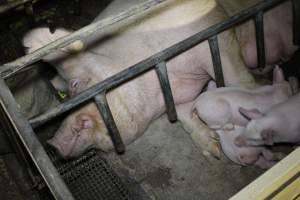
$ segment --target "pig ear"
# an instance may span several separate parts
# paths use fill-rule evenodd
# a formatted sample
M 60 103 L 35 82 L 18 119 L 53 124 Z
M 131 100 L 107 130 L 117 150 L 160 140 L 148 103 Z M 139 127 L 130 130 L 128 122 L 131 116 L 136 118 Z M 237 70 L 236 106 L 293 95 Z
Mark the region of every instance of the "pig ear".
M 240 106 L 239 111 L 241 114 L 242 115 L 249 120 L 255 119 L 263 117 L 263 113 L 262 113 L 257 109 L 246 109 L 241 107 Z
M 273 84 L 280 83 L 284 82 L 285 80 L 283 72 L 281 68 L 277 65 L 276 65 L 273 71 Z
M 293 76 L 291 77 L 290 78 L 289 76 L 288 81 L 291 87 L 292 91 L 293 94 L 297 94 L 299 91 L 299 83 L 297 78 Z
M 52 34 L 49 29 L 50 28 L 42 27 L 41 28 L 37 28 L 30 31 L 24 36 L 23 41 L 23 46 L 27 47 L 27 53 L 30 53 L 53 41 L 54 41 L 59 38 L 69 34 L 70 32 L 66 30 L 62 29 L 56 29 L 55 33 Z
M 274 156 L 273 152 L 265 148 L 262 150 L 262 155 L 266 160 L 270 161 L 274 160 Z
M 86 88 L 88 84 L 91 80 L 90 78 L 74 78 L 69 81 L 69 88 L 70 96 L 73 96 L 79 93 L 84 89 Z
M 82 114 L 78 115 L 76 118 L 76 122 L 78 126 L 79 124 L 80 129 L 89 129 L 94 128 L 95 124 L 94 125 L 94 121 L 90 115 Z
M 265 129 L 267 130 L 263 130 L 261 133 L 261 135 L 263 139 L 265 144 L 268 145 L 273 145 L 274 143 L 273 139 L 274 131 L 270 129 Z

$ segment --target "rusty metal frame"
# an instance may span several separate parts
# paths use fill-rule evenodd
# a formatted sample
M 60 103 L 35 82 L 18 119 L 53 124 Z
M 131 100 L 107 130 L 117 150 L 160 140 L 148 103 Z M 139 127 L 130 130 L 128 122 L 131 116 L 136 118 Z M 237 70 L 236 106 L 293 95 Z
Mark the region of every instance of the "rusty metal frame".
M 73 98 L 38 116 L 28 121 L 21 115 L 16 102 L 6 85 L 3 79 L 13 75 L 23 70 L 27 66 L 39 60 L 44 56 L 57 49 L 66 46 L 77 39 L 86 37 L 90 35 L 85 33 L 85 31 L 91 31 L 85 27 L 77 32 L 58 40 L 48 46 L 51 51 L 43 52 L 47 47 L 20 58 L 15 62 L 9 63 L 0 68 L 0 96 L 1 104 L 14 127 L 18 135 L 45 181 L 52 192 L 56 199 L 74 199 L 57 172 L 34 133 L 33 128 L 36 128 L 61 115 L 93 99 L 99 110 L 110 133 L 115 148 L 118 153 L 123 153 L 125 148 L 106 99 L 106 93 L 110 90 L 150 70 L 155 69 L 159 78 L 164 96 L 168 116 L 170 121 L 177 121 L 177 116 L 171 89 L 167 73 L 166 62 L 176 56 L 188 50 L 202 42 L 208 40 L 210 46 L 215 73 L 216 80 L 218 87 L 224 86 L 224 80 L 222 70 L 222 66 L 217 38 L 218 34 L 230 28 L 247 20 L 254 19 L 256 27 L 258 62 L 260 66 L 265 66 L 264 40 L 263 27 L 263 12 L 287 0 L 266 0 L 233 16 L 226 20 L 196 34 L 128 68 L 89 88 Z M 88 26 L 97 31 L 104 27 L 102 23 L 97 22 Z M 149 9 L 149 5 L 154 6 L 153 2 L 160 3 L 164 1 L 153 0 L 143 10 Z M 121 21 L 119 16 L 115 22 Z M 127 15 L 120 15 L 125 18 Z

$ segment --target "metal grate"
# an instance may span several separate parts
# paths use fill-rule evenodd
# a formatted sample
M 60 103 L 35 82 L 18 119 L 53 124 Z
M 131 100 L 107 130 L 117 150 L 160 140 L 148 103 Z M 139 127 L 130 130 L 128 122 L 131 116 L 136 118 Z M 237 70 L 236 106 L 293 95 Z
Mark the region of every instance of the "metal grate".
M 51 149 L 47 151 L 50 158 L 63 178 L 65 182 L 74 196 L 78 200 L 128 200 L 133 199 L 132 195 L 122 182 L 121 178 L 116 175 L 110 166 L 104 158 L 97 154 L 95 150 L 91 150 L 79 158 L 74 160 L 66 161 L 62 159 Z

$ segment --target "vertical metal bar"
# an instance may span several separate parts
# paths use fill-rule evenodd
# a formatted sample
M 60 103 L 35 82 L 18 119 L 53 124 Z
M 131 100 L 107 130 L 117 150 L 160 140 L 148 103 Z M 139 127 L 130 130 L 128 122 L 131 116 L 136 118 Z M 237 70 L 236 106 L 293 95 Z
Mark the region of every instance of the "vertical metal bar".
M 11 93 L 5 83 L 3 79 L 0 78 L 0 102 L 3 109 L 9 118 L 14 128 L 29 154 L 40 173 L 54 196 L 58 200 L 75 200 L 70 192 L 46 153 L 44 149 L 33 131 L 29 123 L 22 115 Z
M 255 27 L 256 39 L 257 55 L 258 67 L 263 69 L 263 67 L 264 69 L 266 64 L 265 59 L 265 52 L 264 35 L 264 25 L 263 18 L 264 14 L 262 10 L 255 15 Z
M 170 85 L 167 72 L 166 63 L 164 62 L 160 62 L 162 63 L 157 64 L 155 68 L 159 79 L 163 94 L 166 106 L 166 111 L 170 122 L 175 122 L 177 119 L 177 115 L 174 101 L 171 88 Z
M 217 87 L 223 87 L 225 86 L 224 79 L 223 75 L 222 66 L 220 55 L 220 53 L 218 45 L 218 39 L 216 34 L 208 39 L 209 44 L 212 58 L 215 75 L 215 78 Z
M 123 142 L 118 129 L 113 118 L 112 114 L 107 101 L 105 92 L 104 92 L 100 94 L 99 94 L 94 97 L 95 102 L 100 113 L 107 128 L 111 138 L 116 151 L 116 152 L 120 154 L 125 152 L 125 146 Z
M 292 1 L 293 5 L 293 41 L 295 45 L 300 45 L 300 1 L 298 0 L 294 0 Z

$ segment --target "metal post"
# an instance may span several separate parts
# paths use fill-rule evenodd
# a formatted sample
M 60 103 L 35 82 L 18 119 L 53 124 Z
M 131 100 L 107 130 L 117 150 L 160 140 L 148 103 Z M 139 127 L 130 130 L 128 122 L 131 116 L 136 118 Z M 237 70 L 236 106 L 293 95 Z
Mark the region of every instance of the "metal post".
M 255 17 L 255 27 L 256 39 L 257 55 L 258 67 L 263 69 L 263 67 L 264 69 L 266 64 L 265 57 L 265 52 L 264 35 L 264 26 L 263 19 L 264 15 L 263 11 L 259 11 Z M 280 28 L 279 26 L 278 28 Z
M 125 152 L 125 146 L 123 142 L 118 129 L 114 120 L 110 109 L 107 101 L 105 92 L 104 92 L 101 94 L 96 95 L 94 99 L 98 109 L 108 130 L 108 132 L 112 140 L 114 146 L 117 153 L 121 153 L 120 154 Z
M 11 93 L 5 83 L 3 79 L 0 78 L 0 103 L 5 112 L 23 144 L 43 178 L 52 193 L 57 200 L 74 200 L 72 195 L 58 173 L 35 134 L 27 120 L 23 117 L 18 107 L 18 105 L 15 101 Z
M 157 63 L 156 68 L 155 67 L 159 79 L 163 94 L 166 106 L 166 111 L 170 122 L 175 122 L 177 119 L 177 115 L 174 101 L 171 88 L 170 85 L 167 72 L 166 63 L 164 62 L 162 62 L 158 64 Z
M 124 20 L 142 13 L 142 12 L 150 9 L 157 5 L 162 3 L 167 0 L 149 0 L 118 14 L 104 19 L 91 24 L 84 27 L 77 31 L 73 32 L 73 33 L 58 39 L 29 54 L 19 58 L 12 62 L 7 63 L 0 67 L 0 74 L 1 78 L 7 78 L 13 75 L 22 70 L 27 66 L 36 62 L 40 60 L 45 56 L 76 41 L 80 41 L 85 38 L 102 30 L 120 22 Z
M 295 45 L 300 45 L 300 1 L 298 0 L 294 0 L 292 1 L 293 5 L 293 37 L 294 35 L 293 40 Z
M 225 86 L 224 79 L 223 75 L 222 66 L 219 49 L 218 44 L 218 39 L 216 34 L 208 39 L 209 44 L 212 58 L 214 71 L 215 75 L 216 86 L 219 87 L 223 87 Z

